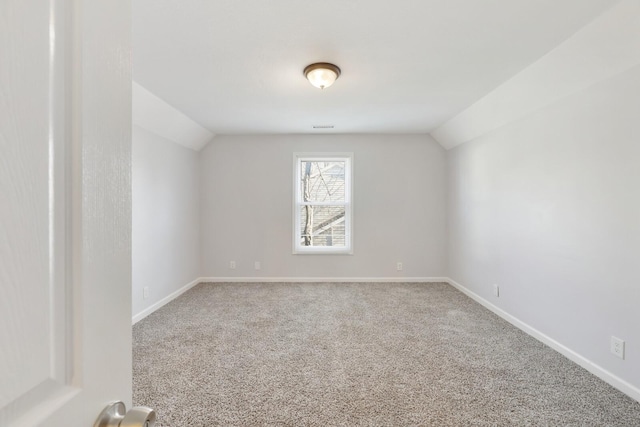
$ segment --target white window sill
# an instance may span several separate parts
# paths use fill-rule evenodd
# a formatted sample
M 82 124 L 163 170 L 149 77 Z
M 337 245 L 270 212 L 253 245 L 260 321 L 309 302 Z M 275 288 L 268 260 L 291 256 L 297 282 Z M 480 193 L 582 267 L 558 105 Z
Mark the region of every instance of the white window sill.
M 311 249 L 294 249 L 293 255 L 353 255 L 353 250 L 348 248 L 346 249 L 324 249 L 315 248 Z

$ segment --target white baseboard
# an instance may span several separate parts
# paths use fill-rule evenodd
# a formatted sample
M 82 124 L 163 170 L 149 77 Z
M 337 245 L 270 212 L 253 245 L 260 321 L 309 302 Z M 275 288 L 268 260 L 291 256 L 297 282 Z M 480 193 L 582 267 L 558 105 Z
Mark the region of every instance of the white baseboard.
M 448 283 L 449 279 L 446 277 L 201 277 L 200 282 L 211 282 L 215 283 L 226 282 L 236 283 L 240 282 L 249 283 L 261 282 L 272 283 L 307 283 L 311 282 L 320 283 L 347 283 L 370 282 L 374 283 L 387 282 L 392 282 L 396 283 L 403 282 L 432 283 L 439 282 Z
M 543 333 L 525 323 L 476 294 L 460 284 L 449 278 L 445 280 L 451 285 L 480 304 L 516 327 L 550 347 L 617 389 L 624 393 L 636 401 L 640 402 L 640 389 L 618 377 L 610 372 Z
M 143 310 L 137 314 L 132 317 L 132 324 L 135 324 L 173 300 L 196 285 L 202 282 L 201 278 L 198 278 L 172 293 L 149 307 Z

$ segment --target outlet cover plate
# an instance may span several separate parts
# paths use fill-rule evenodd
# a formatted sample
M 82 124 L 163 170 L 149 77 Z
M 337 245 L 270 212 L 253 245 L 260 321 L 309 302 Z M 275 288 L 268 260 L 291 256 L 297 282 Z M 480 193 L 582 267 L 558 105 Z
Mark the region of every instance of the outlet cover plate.
M 620 358 L 624 360 L 625 346 L 625 341 L 621 339 L 614 336 L 611 336 L 611 353 Z

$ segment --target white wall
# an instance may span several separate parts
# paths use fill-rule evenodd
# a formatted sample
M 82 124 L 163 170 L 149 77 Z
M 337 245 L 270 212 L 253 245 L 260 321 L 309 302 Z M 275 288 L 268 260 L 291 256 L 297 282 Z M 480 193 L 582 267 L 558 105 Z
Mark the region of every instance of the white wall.
M 292 135 L 222 136 L 218 135 L 201 153 L 202 223 L 202 264 L 204 276 L 235 277 L 438 277 L 445 275 L 446 258 L 445 171 L 445 152 L 431 137 L 423 135 Z M 292 216 L 293 152 L 354 152 L 354 255 L 292 255 Z M 396 271 L 396 261 L 404 262 L 404 271 Z M 237 270 L 228 269 L 230 260 L 237 261 Z M 254 261 L 261 261 L 261 271 L 254 270 Z
M 640 205 L 640 65 L 573 94 L 527 116 L 448 152 L 449 274 L 455 281 L 529 325 L 638 389 L 640 385 Z M 616 358 L 609 350 L 611 334 L 627 341 L 626 361 Z M 491 286 L 494 282 L 500 286 L 500 298 L 491 295 Z
M 136 316 L 200 276 L 200 220 L 199 153 L 156 135 L 135 125 L 133 131 L 132 200 L 132 247 L 133 269 L 132 287 L 133 299 L 132 315 Z M 143 300 L 143 290 L 145 286 L 149 286 L 149 297 Z

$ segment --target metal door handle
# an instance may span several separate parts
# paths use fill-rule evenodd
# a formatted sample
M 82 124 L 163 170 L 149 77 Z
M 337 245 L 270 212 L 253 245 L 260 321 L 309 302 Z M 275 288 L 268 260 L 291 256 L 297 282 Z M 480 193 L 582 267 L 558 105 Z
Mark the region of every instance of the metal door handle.
M 94 423 L 94 427 L 154 427 L 156 419 L 156 414 L 153 409 L 146 407 L 134 407 L 127 411 L 123 401 L 115 401 L 108 404 Z

